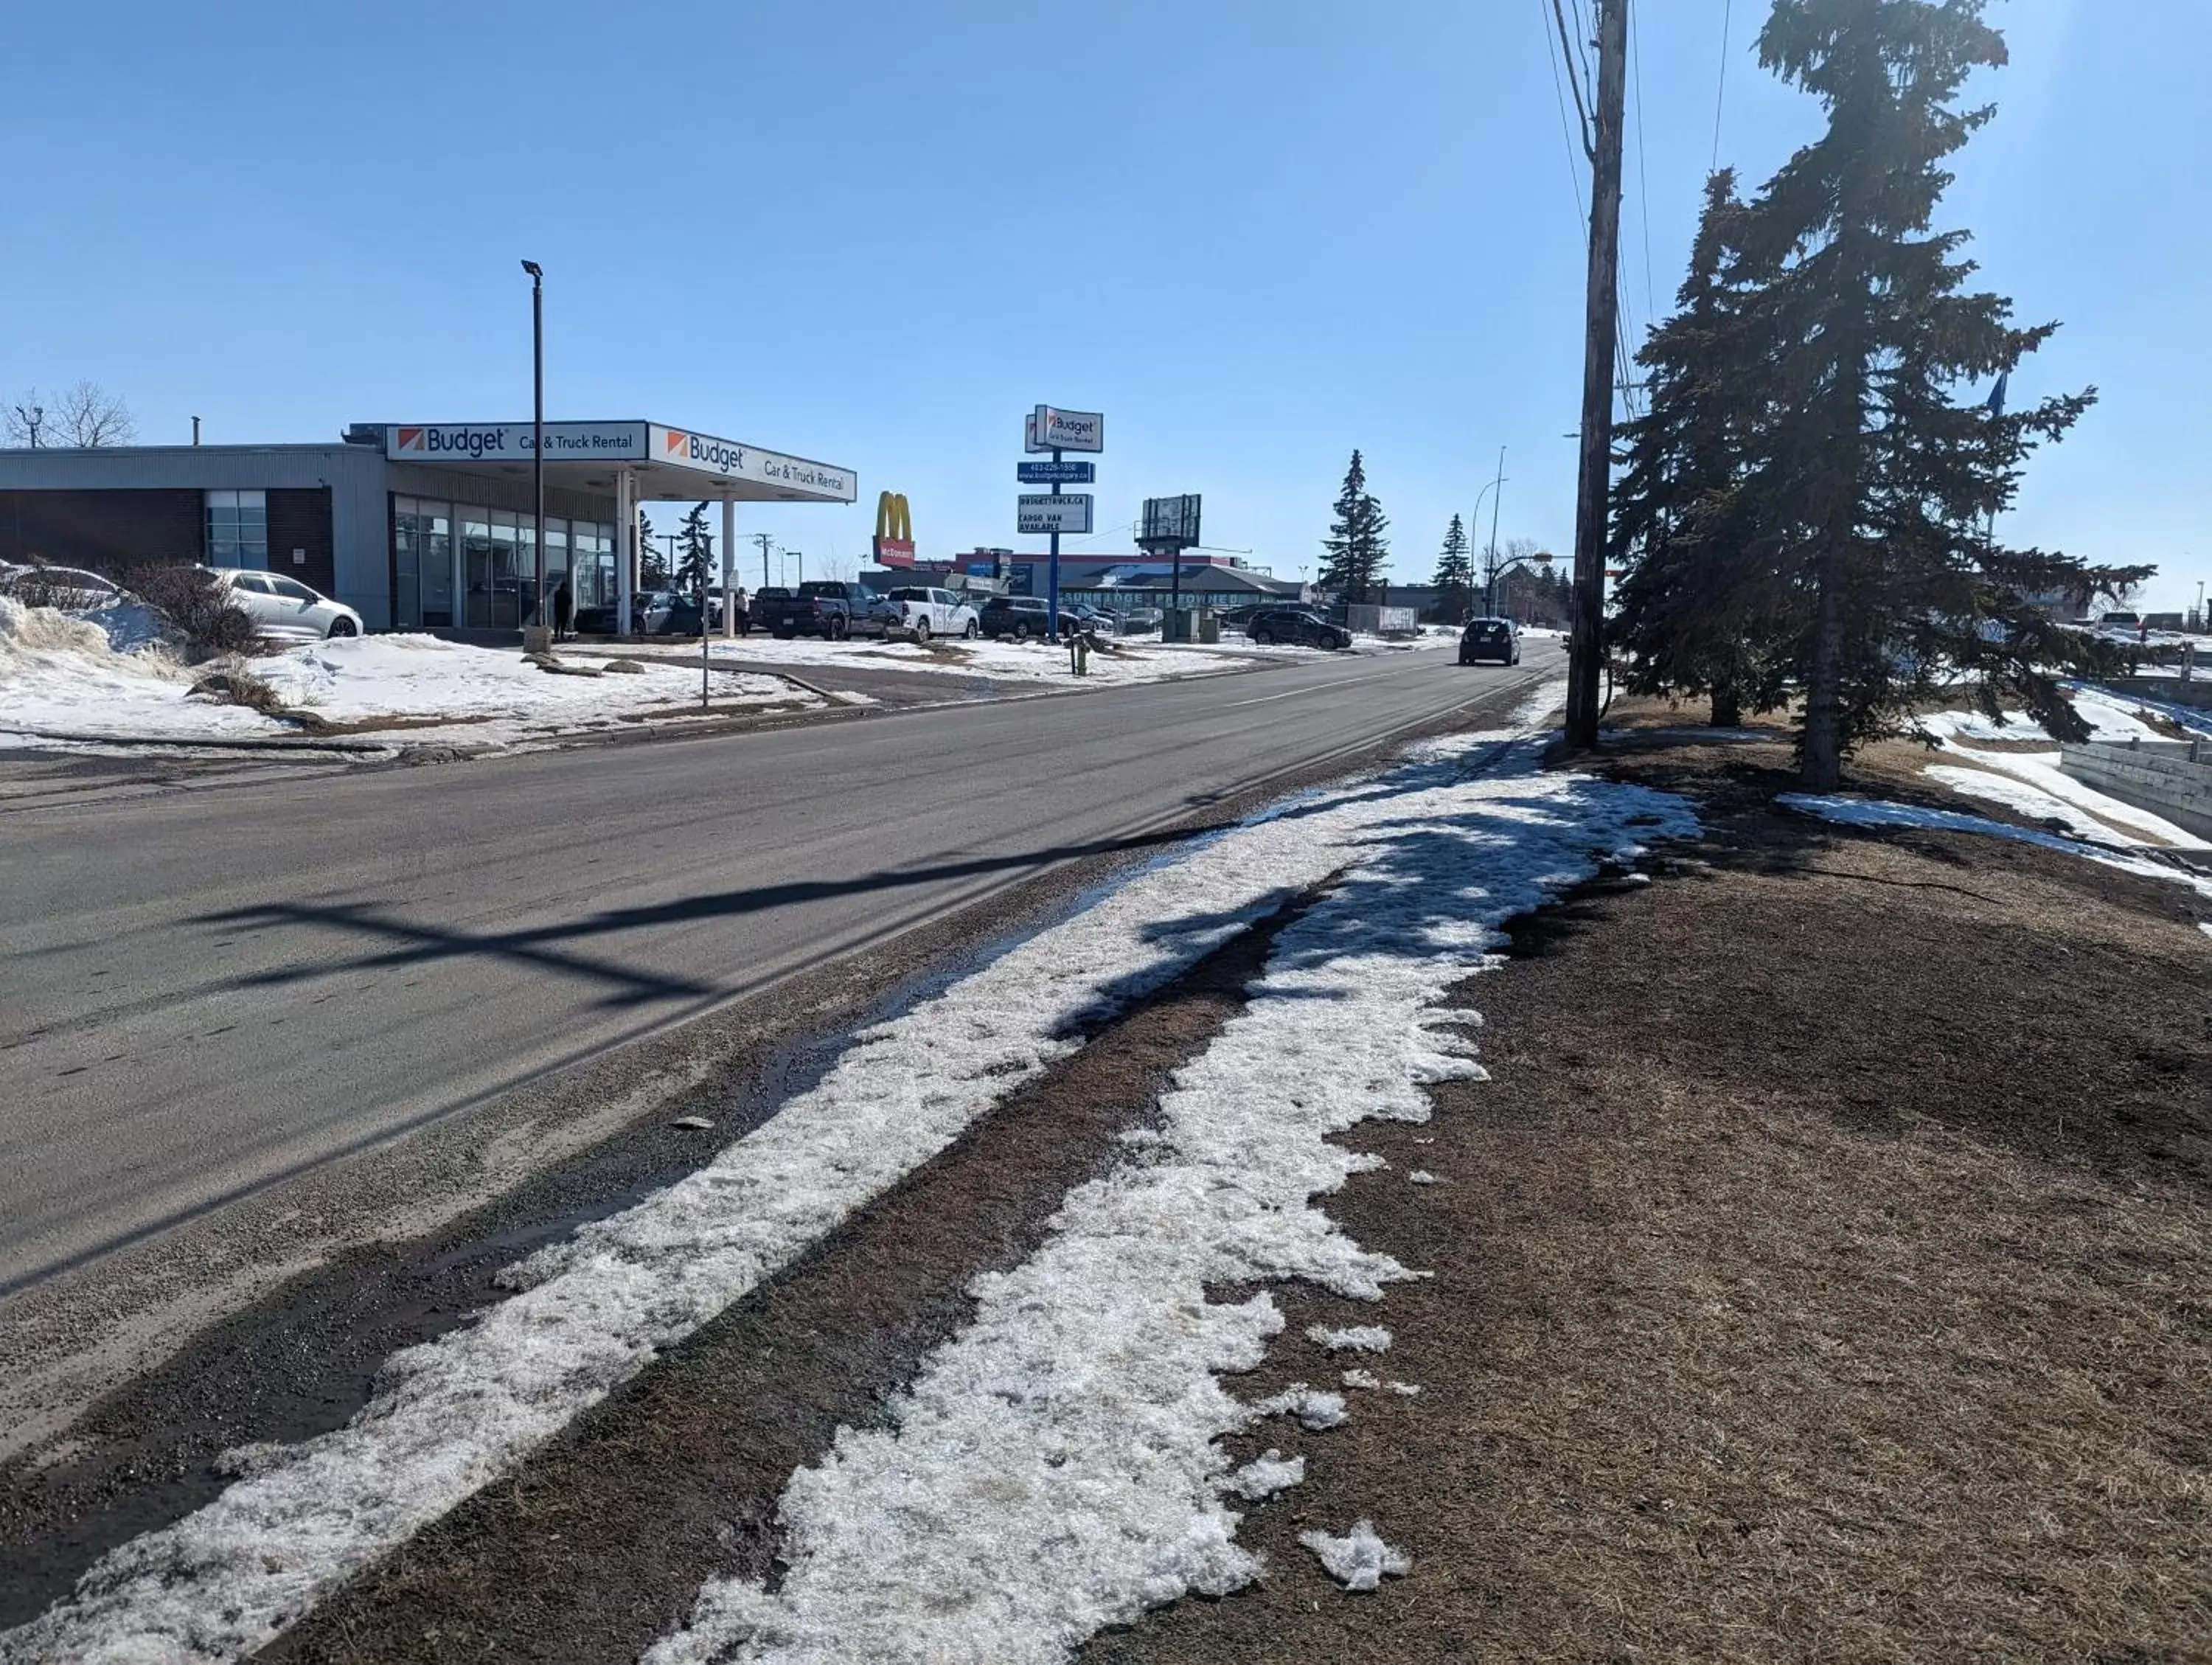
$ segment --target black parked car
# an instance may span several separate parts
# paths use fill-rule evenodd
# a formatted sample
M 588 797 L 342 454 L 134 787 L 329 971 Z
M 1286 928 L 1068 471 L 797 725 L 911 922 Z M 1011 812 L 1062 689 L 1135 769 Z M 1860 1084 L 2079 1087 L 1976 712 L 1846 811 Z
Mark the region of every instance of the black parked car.
M 1318 647 L 1331 650 L 1346 649 L 1352 643 L 1349 631 L 1307 610 L 1293 608 L 1259 608 L 1249 615 L 1243 627 L 1248 636 L 1257 646 L 1280 642 Z
M 1477 618 L 1465 626 L 1458 653 L 1458 664 L 1467 665 L 1489 660 L 1509 665 L 1519 664 L 1522 656 L 1518 629 L 1511 621 L 1499 618 Z
M 1050 635 L 1050 610 L 1046 599 L 1018 596 L 993 596 L 984 603 L 977 617 L 981 634 L 992 639 L 1010 636 L 1017 640 L 1042 639 Z M 1080 634 L 1093 638 L 1115 633 L 1111 617 L 1080 603 L 1062 602 L 1060 616 L 1063 635 Z

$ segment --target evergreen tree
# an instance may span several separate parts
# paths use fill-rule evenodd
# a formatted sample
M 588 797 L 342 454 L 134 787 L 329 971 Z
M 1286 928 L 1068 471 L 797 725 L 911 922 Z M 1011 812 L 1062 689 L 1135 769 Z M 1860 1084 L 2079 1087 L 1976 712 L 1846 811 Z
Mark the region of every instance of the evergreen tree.
M 707 524 L 708 504 L 702 501 L 681 521 L 678 540 L 683 554 L 677 574 L 684 588 L 699 598 L 702 609 L 712 575 L 713 538 Z
M 1356 448 L 1334 506 L 1329 536 L 1322 541 L 1324 556 L 1316 580 L 1324 587 L 1336 590 L 1347 602 L 1364 602 L 1371 596 L 1388 562 L 1388 543 L 1383 534 L 1389 524 L 1376 497 L 1367 492 L 1363 458 Z
M 1474 597 L 1474 569 L 1462 517 L 1455 513 L 1449 523 L 1431 584 L 1437 592 L 1437 610 L 1442 623 L 1463 624 L 1472 610 Z
M 639 556 L 639 584 L 642 588 L 657 589 L 668 586 L 671 575 L 665 555 L 659 546 L 648 513 L 641 506 L 637 511 L 637 530 Z
M 1629 689 L 1640 693 L 1710 693 L 1715 726 L 1735 726 L 1746 702 L 1762 712 L 1785 702 L 1795 592 L 1780 578 L 1755 485 L 1774 416 L 1764 344 L 1744 315 L 1756 281 L 1731 241 L 1732 225 L 1742 212 L 1731 169 L 1711 174 L 1676 314 L 1652 331 L 1637 357 L 1649 372 L 1647 414 L 1622 427 L 1626 467 L 1613 492 L 1609 560 L 1629 569 L 1620 586 L 1613 635 L 1630 657 Z
M 1821 100 L 1828 131 L 1796 154 L 1729 225 L 1758 286 L 1747 298 L 1748 328 L 1767 351 L 1774 422 L 1747 487 L 1761 538 L 1781 580 L 1798 586 L 1790 659 L 1806 690 L 1799 761 L 1808 786 L 1832 790 L 1850 749 L 1887 724 L 1941 674 L 1978 675 L 1987 706 L 2011 690 L 2051 732 L 2073 738 L 2087 732 L 2050 673 L 2055 668 L 2093 669 L 2110 652 L 2055 625 L 2029 604 L 2034 592 L 2100 591 L 2142 570 L 2092 568 L 2063 555 L 1999 548 L 1984 529 L 2015 495 L 2022 463 L 2035 443 L 2060 437 L 2093 402 L 2094 390 L 2051 398 L 2010 415 L 1951 398 L 1955 387 L 2010 371 L 2057 326 L 2016 327 L 2004 297 L 1965 290 L 1973 264 L 1955 257 L 1967 234 L 1928 229 L 1951 175 L 1942 166 L 1993 113 L 1954 102 L 1970 74 L 2006 61 L 2002 35 L 1983 21 L 1984 0 L 1778 0 L 1758 42 L 1762 64 Z

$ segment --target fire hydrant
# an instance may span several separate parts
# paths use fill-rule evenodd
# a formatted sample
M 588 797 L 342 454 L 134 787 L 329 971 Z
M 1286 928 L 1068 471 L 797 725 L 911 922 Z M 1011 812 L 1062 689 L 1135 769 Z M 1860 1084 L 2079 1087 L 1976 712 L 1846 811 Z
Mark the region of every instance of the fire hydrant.
M 1088 675 L 1087 662 L 1091 651 L 1091 644 L 1087 635 L 1079 631 L 1069 637 L 1072 674 L 1080 677 Z

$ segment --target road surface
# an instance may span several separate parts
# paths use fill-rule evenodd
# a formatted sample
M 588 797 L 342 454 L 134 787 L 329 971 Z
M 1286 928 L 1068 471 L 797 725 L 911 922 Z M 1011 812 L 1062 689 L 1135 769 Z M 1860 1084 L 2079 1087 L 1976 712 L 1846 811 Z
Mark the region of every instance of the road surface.
M 1524 666 L 1459 669 L 1449 650 L 1331 659 L 1255 674 L 952 707 L 749 735 L 581 749 L 441 767 L 321 775 L 0 814 L 0 1294 L 651 1030 L 713 1007 L 1073 859 L 1131 846 L 1214 798 L 1559 671 L 1559 649 L 1532 641 Z

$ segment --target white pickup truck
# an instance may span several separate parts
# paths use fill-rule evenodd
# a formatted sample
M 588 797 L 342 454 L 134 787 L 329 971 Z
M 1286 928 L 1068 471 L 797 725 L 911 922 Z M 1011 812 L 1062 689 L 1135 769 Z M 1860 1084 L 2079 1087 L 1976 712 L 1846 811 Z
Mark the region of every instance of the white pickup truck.
M 887 636 L 924 642 L 936 637 L 975 638 L 981 631 L 977 611 L 953 591 L 933 587 L 908 586 L 890 589 L 883 599 Z

